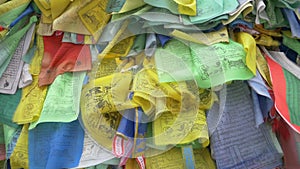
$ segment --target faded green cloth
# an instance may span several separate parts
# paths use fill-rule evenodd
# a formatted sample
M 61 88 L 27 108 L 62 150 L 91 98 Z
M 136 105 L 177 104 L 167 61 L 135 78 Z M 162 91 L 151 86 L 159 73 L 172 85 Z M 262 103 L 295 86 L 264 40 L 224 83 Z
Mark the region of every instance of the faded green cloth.
M 284 8 L 288 8 L 293 10 L 299 8 L 300 6 L 300 1 L 298 0 L 272 0 L 272 4 L 273 2 L 277 7 Z
M 0 144 L 4 144 L 5 143 L 4 132 L 3 124 L 0 124 Z
M 300 47 L 299 49 L 300 44 L 299 40 L 292 38 L 288 37 L 287 35 L 283 34 L 283 44 L 289 48 L 297 52 L 299 56 L 300 54 Z
M 269 22 L 261 19 L 261 23 L 264 23 L 264 28 L 269 29 L 273 29 L 279 27 L 289 27 L 289 23 L 288 22 L 283 15 L 279 7 L 277 7 L 277 4 L 272 1 L 274 0 L 266 0 L 266 8 L 265 10 L 269 19 Z
M 208 21 L 212 19 L 231 12 L 235 11 L 239 4 L 237 0 L 233 0 L 229 1 L 225 0 L 209 0 L 211 1 L 203 0 L 197 0 L 197 15 L 195 16 L 190 16 L 189 18 L 191 22 L 195 24 L 198 23 L 203 23 Z
M 107 13 L 118 12 L 121 10 L 126 1 L 127 0 L 109 0 L 107 5 L 106 10 Z
M 4 94 L 0 94 L 0 108 L 1 106 L 0 115 L 0 123 L 2 123 L 8 125 L 12 127 L 17 128 L 18 126 L 17 124 L 12 122 L 12 119 L 15 111 L 20 101 L 21 97 L 21 91 L 19 88 L 15 94 L 11 95 Z

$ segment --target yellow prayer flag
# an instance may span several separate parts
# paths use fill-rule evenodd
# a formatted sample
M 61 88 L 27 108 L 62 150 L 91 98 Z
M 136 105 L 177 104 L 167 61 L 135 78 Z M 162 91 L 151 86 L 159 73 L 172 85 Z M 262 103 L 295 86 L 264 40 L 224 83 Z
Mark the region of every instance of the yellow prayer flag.
M 274 40 L 271 36 L 264 34 L 257 34 L 259 35 L 255 35 L 255 40 L 257 45 L 269 46 L 273 46 L 277 47 L 281 44 L 280 43 L 278 40 Z
M 133 83 L 132 91 L 134 92 L 133 99 L 132 99 L 137 105 L 141 106 L 144 111 L 148 116 L 152 116 L 157 117 L 164 112 L 169 111 L 175 114 L 179 113 L 180 111 L 184 111 L 191 108 L 191 105 L 195 105 L 197 101 L 196 96 L 190 91 L 188 89 L 185 82 L 180 82 L 160 83 L 155 68 L 144 68 L 136 74 Z
M 51 8 L 50 3 L 50 1 L 46 0 L 38 0 L 42 6 L 46 9 L 50 9 Z
M 156 145 L 167 145 L 184 144 L 189 143 L 199 138 L 200 143 L 204 147 L 208 146 L 209 143 L 208 128 L 207 128 L 205 112 L 202 110 L 194 111 L 192 110 L 188 112 L 180 112 L 180 114 L 176 115 L 169 112 L 165 112 L 157 119 L 153 123 L 153 134 L 154 140 Z
M 196 4 L 196 0 L 174 0 L 178 5 L 178 9 L 179 13 L 187 15 L 194 16 L 197 14 Z
M 70 32 L 80 34 L 87 35 L 91 35 L 91 34 L 86 27 L 82 21 L 79 16 L 78 11 L 87 5 L 92 0 L 74 0 L 60 16 L 56 18 L 53 22 L 53 28 L 54 30 L 58 30 L 66 32 Z
M 221 29 L 220 30 L 208 33 L 201 33 L 203 32 L 197 33 L 186 33 L 178 30 L 174 30 L 171 34 L 172 36 L 188 41 L 200 44 L 211 45 L 220 42 L 229 42 L 229 38 L 227 28 L 225 27 Z
M 34 122 L 38 120 L 40 116 L 46 96 L 47 92 L 47 86 L 38 87 L 38 76 L 34 75 L 33 76 L 33 82 L 28 86 L 22 89 L 22 97 L 20 102 L 15 112 L 13 119 L 14 122 L 18 124 L 24 124 Z
M 105 58 L 113 58 L 120 57 L 124 56 L 123 57 L 127 56 L 134 42 L 135 36 L 132 36 L 122 40 L 115 45 L 113 47 L 105 56 Z
M 29 167 L 28 149 L 28 132 L 29 124 L 25 124 L 22 129 L 21 133 L 19 137 L 16 145 L 14 149 L 12 154 L 11 155 L 10 160 L 11 168 L 15 169 L 20 168 L 28 169 Z
M 99 60 L 100 59 L 106 56 L 117 43 L 121 40 L 122 40 L 121 38 L 123 34 L 126 30 L 129 23 L 128 21 L 124 21 L 121 27 L 118 31 L 114 37 L 105 48 L 98 56 Z
M 116 72 L 117 66 L 116 59 L 114 58 L 103 58 L 101 61 L 97 62 L 93 62 L 92 65 L 92 69 L 89 73 L 88 71 L 88 75 L 90 79 L 90 81 L 94 79 L 95 79 L 111 75 Z
M 69 5 L 72 2 L 69 0 L 52 0 L 50 1 L 51 13 L 53 19 L 54 19 L 61 15 Z
M 107 76 L 92 80 L 85 86 L 83 88 L 81 96 L 80 105 L 82 113 L 93 113 L 91 112 L 100 113 L 107 113 L 138 107 L 135 103 L 130 101 L 128 97 L 130 90 L 130 86 L 132 79 L 132 74 L 129 72 L 122 73 L 117 73 Z
M 37 36 L 37 50 L 36 50 L 33 58 L 30 64 L 30 72 L 32 75 L 36 75 L 38 76 L 40 72 L 41 68 L 42 61 L 44 54 L 44 48 L 43 37 L 38 35 Z
M 272 83 L 269 70 L 268 64 L 265 58 L 262 54 L 259 48 L 257 47 L 256 46 L 257 60 L 256 62 L 258 70 L 263 78 L 267 83 L 270 86 L 268 87 L 272 87 Z
M 50 3 L 48 6 L 47 4 L 49 3 L 39 0 L 34 0 L 35 3 L 38 7 L 42 13 L 45 17 L 50 17 L 48 18 L 52 19 L 51 14 Z M 43 2 L 45 3 L 42 3 Z
M 236 36 L 238 42 L 243 45 L 244 49 L 246 52 L 247 53 L 246 58 L 246 64 L 247 66 L 255 76 L 256 74 L 256 42 L 254 38 L 249 34 L 245 32 L 238 32 Z
M 111 15 L 106 13 L 105 9 L 108 2 L 108 0 L 94 0 L 79 10 L 78 14 L 81 20 L 85 26 L 93 36 L 95 34 L 98 32 L 98 33 L 103 31 L 102 30 L 108 22 L 110 19 Z
M 107 149 L 110 150 L 112 149 L 112 145 L 113 139 L 116 133 L 116 131 L 119 125 L 122 115 L 118 112 L 103 113 L 91 112 L 85 112 L 81 114 L 82 120 L 82 122 L 87 132 L 98 144 Z

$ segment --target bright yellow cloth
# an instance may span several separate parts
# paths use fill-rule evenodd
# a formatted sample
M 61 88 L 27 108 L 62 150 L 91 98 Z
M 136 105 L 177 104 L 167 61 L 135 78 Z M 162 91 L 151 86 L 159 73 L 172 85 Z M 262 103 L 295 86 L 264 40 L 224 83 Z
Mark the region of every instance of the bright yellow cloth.
M 16 145 L 10 158 L 10 162 L 11 166 L 12 169 L 22 168 L 27 169 L 29 168 L 28 148 L 28 131 L 29 125 L 27 124 L 25 124 L 22 129 L 21 133 L 19 137 Z
M 196 0 L 174 0 L 178 5 L 178 12 L 182 14 L 193 16 L 195 16 L 197 13 L 196 4 Z
M 256 42 L 254 38 L 249 34 L 245 32 L 238 32 L 236 35 L 237 42 L 238 42 L 243 45 L 244 49 L 246 52 L 247 53 L 246 58 L 246 64 L 249 69 L 255 76 L 256 74 Z

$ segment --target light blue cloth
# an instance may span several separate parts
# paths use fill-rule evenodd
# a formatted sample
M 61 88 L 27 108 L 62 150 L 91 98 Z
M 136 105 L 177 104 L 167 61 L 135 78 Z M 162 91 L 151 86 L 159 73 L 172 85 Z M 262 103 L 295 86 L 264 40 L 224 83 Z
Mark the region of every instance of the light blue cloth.
M 151 33 L 149 34 L 148 34 L 145 47 L 145 54 L 148 58 L 149 57 L 153 56 L 156 50 L 157 46 L 157 41 L 155 33 Z
M 77 120 L 70 123 L 44 123 L 40 124 L 35 128 L 29 131 L 29 168 L 34 169 L 48 169 L 71 168 L 76 167 L 79 163 L 81 155 L 83 150 L 84 132 L 80 125 L 79 121 Z
M 195 163 L 193 155 L 193 150 L 192 146 L 185 146 L 183 147 L 182 148 L 182 152 L 184 161 L 186 168 L 191 169 L 195 169 Z
M 15 132 L 14 132 L 11 140 L 10 143 L 7 144 L 6 149 L 6 159 L 9 159 L 11 155 L 12 154 L 15 147 L 17 143 L 17 141 L 21 133 L 22 128 L 20 126 L 18 129 L 17 128 Z
M 268 117 L 269 112 L 272 107 L 274 104 L 274 103 L 268 91 L 268 89 L 263 80 L 261 76 L 257 70 L 255 77 L 249 80 L 248 81 L 249 86 L 252 88 L 251 93 L 253 103 L 254 113 L 255 111 L 256 127 L 257 127 L 265 121 L 262 119 Z
M 293 10 L 286 8 L 282 8 L 282 10 L 285 16 L 289 23 L 291 29 L 292 35 L 293 37 L 300 38 L 300 22 L 295 14 Z
M 256 127 L 259 127 L 259 125 L 264 123 L 264 119 L 263 114 L 260 107 L 258 95 L 253 88 L 252 90 L 251 88 L 251 93 L 253 104 L 253 106 L 255 114 Z

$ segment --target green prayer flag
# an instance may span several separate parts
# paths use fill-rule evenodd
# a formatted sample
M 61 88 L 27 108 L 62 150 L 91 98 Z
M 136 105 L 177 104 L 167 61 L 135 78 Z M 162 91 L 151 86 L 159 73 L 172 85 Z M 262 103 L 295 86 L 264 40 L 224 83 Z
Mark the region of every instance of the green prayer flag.
M 174 39 L 169 42 L 164 48 L 158 48 L 155 54 L 155 59 L 160 82 L 168 82 L 190 80 L 195 80 L 200 88 L 208 88 L 219 85 L 232 80 L 246 80 L 251 78 L 254 76 L 247 67 L 245 63 L 246 54 L 241 44 L 230 40 L 230 43 L 218 43 L 209 46 L 188 42 L 184 43 Z
M 12 119 L 15 111 L 20 101 L 21 97 L 21 91 L 19 88 L 15 94 L 11 95 L 5 94 L 1 94 L 0 92 L 0 105 L 1 109 L 0 110 L 0 123 L 2 123 L 8 125 L 12 127 L 16 128 L 19 126 L 15 123 L 13 123 Z

